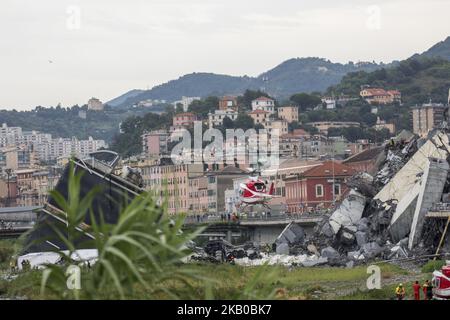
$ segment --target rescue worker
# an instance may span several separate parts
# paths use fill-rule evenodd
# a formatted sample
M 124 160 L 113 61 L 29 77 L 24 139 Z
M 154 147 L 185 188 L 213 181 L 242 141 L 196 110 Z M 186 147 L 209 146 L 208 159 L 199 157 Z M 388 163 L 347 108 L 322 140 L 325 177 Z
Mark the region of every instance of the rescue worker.
M 428 300 L 428 294 L 427 296 L 428 288 L 430 285 L 429 280 L 426 280 L 422 287 L 423 289 L 424 296 L 424 300 Z
M 15 272 L 17 267 L 17 262 L 15 258 L 14 259 L 14 256 L 12 260 L 11 258 L 10 265 L 11 272 Z
M 421 287 L 418 281 L 415 281 L 414 285 L 413 283 L 414 300 L 420 300 L 420 291 Z
M 428 300 L 432 300 L 433 298 L 433 287 L 432 283 L 427 280 L 428 284 L 426 292 L 426 299 Z
M 405 290 L 401 282 L 398 287 L 397 287 L 395 291 L 397 299 L 398 300 L 403 300 L 405 296 Z

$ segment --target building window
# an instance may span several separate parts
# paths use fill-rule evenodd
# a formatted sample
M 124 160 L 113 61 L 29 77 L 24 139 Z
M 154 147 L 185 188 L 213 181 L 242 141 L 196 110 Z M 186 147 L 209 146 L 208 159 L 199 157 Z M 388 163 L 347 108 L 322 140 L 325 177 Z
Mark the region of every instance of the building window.
M 341 185 L 339 184 L 335 184 L 334 187 L 334 195 L 337 196 L 341 195 Z
M 323 189 L 323 185 L 319 185 L 321 184 L 317 185 L 316 186 L 316 197 L 323 197 L 324 193 L 323 195 L 324 190 Z

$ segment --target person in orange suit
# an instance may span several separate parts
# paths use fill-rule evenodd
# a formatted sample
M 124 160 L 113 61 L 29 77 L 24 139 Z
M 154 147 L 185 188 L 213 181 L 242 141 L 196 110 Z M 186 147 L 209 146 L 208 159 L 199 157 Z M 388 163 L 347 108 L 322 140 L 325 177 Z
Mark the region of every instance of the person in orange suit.
M 414 300 L 420 300 L 420 291 L 421 287 L 418 281 L 415 281 L 414 285 L 413 283 Z

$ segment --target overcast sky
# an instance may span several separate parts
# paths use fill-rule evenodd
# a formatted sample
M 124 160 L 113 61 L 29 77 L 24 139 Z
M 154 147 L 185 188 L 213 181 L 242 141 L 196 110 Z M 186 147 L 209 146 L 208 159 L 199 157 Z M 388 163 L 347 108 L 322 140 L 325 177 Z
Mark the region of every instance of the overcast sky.
M 422 52 L 450 35 L 450 0 L 383 0 L 379 1 L 345 0 L 274 0 L 95 0 L 1 0 L 0 5 L 0 108 L 30 109 L 37 105 L 50 106 L 60 103 L 64 106 L 83 104 L 92 96 L 107 101 L 133 88 L 145 89 L 192 72 L 210 72 L 227 74 L 256 76 L 289 58 L 313 56 L 322 57 L 338 62 L 369 60 L 388 62 L 406 58 L 417 52 Z

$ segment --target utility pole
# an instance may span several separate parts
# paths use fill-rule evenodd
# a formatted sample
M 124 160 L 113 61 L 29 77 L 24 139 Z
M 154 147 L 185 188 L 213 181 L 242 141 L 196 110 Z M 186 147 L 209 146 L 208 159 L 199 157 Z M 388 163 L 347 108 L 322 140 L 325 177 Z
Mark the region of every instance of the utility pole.
M 10 177 L 12 169 L 8 168 L 5 171 L 7 175 L 7 185 L 8 195 L 6 203 L 6 207 L 9 207 L 10 203 Z

